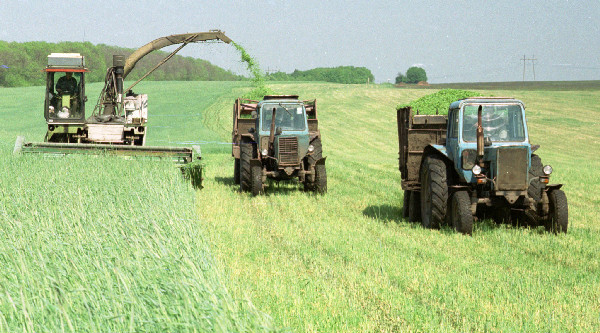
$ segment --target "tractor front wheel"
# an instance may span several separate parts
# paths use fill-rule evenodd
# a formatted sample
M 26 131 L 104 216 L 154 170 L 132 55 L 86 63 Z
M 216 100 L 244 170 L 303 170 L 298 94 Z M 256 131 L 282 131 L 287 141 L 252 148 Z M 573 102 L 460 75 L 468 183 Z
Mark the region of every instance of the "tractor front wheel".
M 473 228 L 473 217 L 471 213 L 470 204 L 471 206 L 470 198 L 468 192 L 464 191 L 459 191 L 452 194 L 451 205 L 452 224 L 456 231 L 465 234 L 471 235 Z
M 263 193 L 262 169 L 262 168 L 263 167 L 259 164 L 251 166 L 251 191 L 253 196 L 256 196 Z
M 568 204 L 567 199 L 565 193 L 561 190 L 558 189 L 550 191 L 548 194 L 549 202 L 549 217 L 546 225 L 546 229 L 551 232 L 556 233 L 566 233 L 568 226 Z

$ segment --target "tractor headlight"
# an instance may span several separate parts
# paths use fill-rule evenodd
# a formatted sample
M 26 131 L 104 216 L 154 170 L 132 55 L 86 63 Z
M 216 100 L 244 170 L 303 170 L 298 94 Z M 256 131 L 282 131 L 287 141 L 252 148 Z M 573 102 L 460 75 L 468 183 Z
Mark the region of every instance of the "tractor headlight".
M 553 168 L 549 165 L 547 165 L 543 167 L 543 171 L 545 175 L 549 175 L 553 172 Z
M 268 150 L 267 149 L 263 149 L 261 152 L 263 156 L 267 156 L 268 154 Z
M 308 152 L 311 152 L 311 154 L 314 150 L 314 146 L 312 144 L 308 146 Z
M 480 166 L 478 165 L 474 165 L 472 169 L 473 174 L 477 175 L 481 174 L 482 170 Z

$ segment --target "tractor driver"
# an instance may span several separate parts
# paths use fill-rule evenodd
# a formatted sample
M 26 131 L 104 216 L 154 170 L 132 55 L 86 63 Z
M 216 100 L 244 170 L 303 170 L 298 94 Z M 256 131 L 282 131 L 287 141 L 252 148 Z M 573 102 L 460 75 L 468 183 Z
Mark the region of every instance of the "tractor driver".
M 60 78 L 59 79 L 56 84 L 56 90 L 60 96 L 64 93 L 74 94 L 76 92 L 77 88 L 77 81 L 73 76 L 72 72 L 66 72 L 65 76 L 64 76 Z

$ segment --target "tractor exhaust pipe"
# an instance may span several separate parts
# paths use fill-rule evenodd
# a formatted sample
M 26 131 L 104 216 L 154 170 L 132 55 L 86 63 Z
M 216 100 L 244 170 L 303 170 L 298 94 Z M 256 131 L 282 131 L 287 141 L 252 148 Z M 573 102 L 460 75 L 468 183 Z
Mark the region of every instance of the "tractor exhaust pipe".
M 270 129 L 269 143 L 269 147 L 272 151 L 273 150 L 274 144 L 275 126 L 276 108 L 274 107 L 272 111 L 272 117 Z
M 480 166 L 481 165 L 483 161 L 484 151 L 484 136 L 482 124 L 482 106 L 480 105 L 478 109 L 478 116 L 476 133 L 477 147 L 477 157 L 479 161 Z

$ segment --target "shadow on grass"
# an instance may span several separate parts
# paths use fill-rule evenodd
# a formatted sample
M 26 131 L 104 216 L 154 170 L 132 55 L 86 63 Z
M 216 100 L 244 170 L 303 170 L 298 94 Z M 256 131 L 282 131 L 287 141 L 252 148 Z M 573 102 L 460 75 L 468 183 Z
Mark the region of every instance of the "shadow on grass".
M 233 177 L 215 177 L 215 181 L 224 185 L 231 186 L 232 186 L 236 185 Z
M 275 181 L 268 178 L 265 188 L 264 196 L 279 195 L 286 195 L 290 193 L 304 192 L 303 187 L 302 189 L 301 184 L 294 180 L 284 181 Z M 235 184 L 233 177 L 215 177 L 215 182 L 228 186 L 230 186 L 233 192 L 240 192 L 240 188 L 238 184 Z M 312 192 L 305 192 L 308 194 L 312 194 Z
M 407 220 L 404 220 L 402 216 L 402 210 L 400 207 L 388 205 L 371 205 L 363 210 L 363 215 L 372 218 L 380 220 L 386 223 L 391 222 L 399 223 L 400 222 L 407 222 Z

